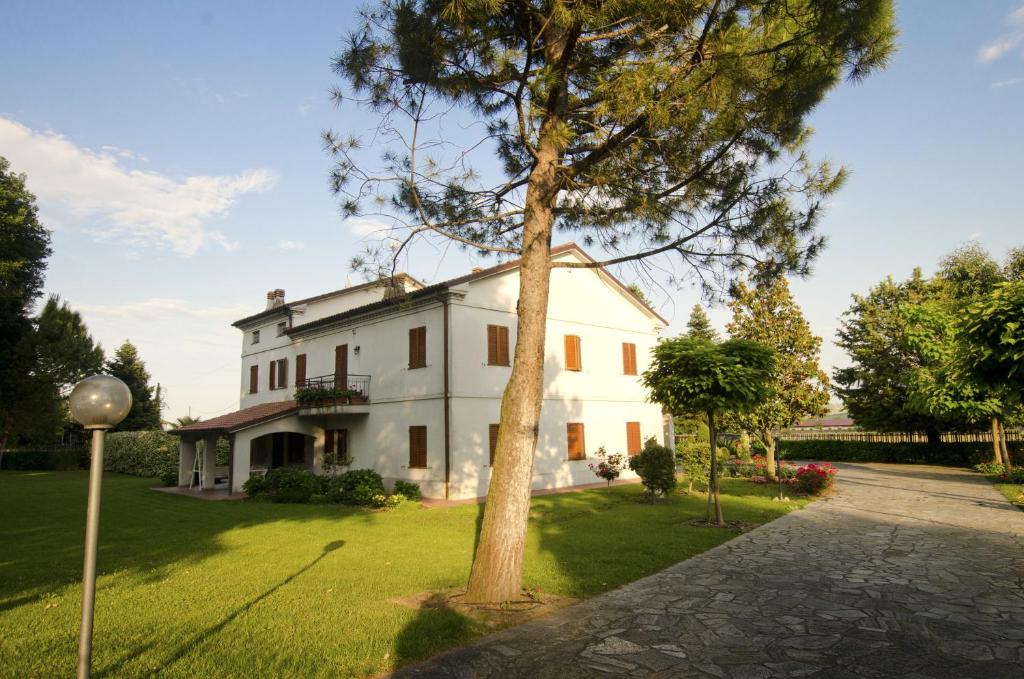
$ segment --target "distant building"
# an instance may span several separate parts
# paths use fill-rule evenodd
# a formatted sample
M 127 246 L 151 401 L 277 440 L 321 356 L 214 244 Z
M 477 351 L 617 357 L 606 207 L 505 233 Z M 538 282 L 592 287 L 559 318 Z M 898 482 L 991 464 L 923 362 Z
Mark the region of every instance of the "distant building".
M 848 431 L 856 429 L 856 425 L 853 419 L 844 414 L 832 415 L 821 418 L 815 418 L 802 420 L 792 427 L 791 430 L 799 431 L 814 430 L 841 431 Z

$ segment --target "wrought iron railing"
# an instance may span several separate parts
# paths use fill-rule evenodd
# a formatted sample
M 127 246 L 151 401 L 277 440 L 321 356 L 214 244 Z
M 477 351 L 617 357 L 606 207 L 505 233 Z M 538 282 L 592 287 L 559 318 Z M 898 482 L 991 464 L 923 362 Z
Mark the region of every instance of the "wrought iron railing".
M 308 378 L 298 382 L 296 397 L 304 405 L 323 405 L 360 404 L 369 402 L 370 392 L 370 375 L 350 374 L 339 384 L 334 374 Z

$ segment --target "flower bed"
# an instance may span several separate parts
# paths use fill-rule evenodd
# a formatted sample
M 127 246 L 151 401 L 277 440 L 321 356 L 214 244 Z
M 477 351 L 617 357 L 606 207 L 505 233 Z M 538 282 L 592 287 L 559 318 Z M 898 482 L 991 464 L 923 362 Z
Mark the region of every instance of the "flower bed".
M 809 495 L 818 495 L 830 490 L 833 486 L 837 469 L 829 463 L 812 463 L 799 468 L 796 472 L 795 483 L 797 492 Z

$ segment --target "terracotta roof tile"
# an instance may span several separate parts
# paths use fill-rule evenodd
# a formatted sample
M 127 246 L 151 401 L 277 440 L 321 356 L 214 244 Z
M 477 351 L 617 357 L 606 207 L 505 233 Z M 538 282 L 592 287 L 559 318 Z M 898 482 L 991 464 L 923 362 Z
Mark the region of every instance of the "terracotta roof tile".
M 181 427 L 170 432 L 177 435 L 185 433 L 229 433 L 266 421 L 272 420 L 289 414 L 298 410 L 297 402 L 292 400 L 257 405 L 210 419 Z

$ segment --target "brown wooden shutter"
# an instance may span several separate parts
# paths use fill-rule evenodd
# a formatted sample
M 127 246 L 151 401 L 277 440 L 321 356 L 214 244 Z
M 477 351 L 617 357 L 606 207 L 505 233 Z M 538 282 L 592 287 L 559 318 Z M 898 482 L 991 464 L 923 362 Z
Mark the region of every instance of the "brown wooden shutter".
M 578 371 L 582 370 L 581 351 L 581 344 L 579 336 L 573 335 L 566 335 L 564 339 L 565 347 L 565 366 L 567 370 Z
M 348 345 L 345 344 L 336 346 L 335 353 L 335 363 L 334 380 L 336 389 L 344 390 L 348 388 Z
M 296 356 L 295 383 L 296 387 L 305 387 L 306 371 L 306 354 L 300 354 Z
M 495 454 L 497 445 L 499 426 L 499 424 L 489 424 L 489 465 L 494 466 Z
M 249 375 L 250 382 L 249 389 L 249 393 L 252 394 L 258 393 L 258 381 L 259 377 L 258 370 L 258 365 L 251 365 L 250 368 L 250 377 Z
M 409 369 L 426 367 L 426 326 L 409 329 Z
M 623 361 L 623 373 L 627 375 L 637 375 L 636 349 L 636 345 L 632 343 L 622 343 Z
M 509 328 L 506 326 L 498 326 L 497 337 L 498 342 L 497 343 L 499 364 L 507 366 L 509 365 L 510 352 L 509 349 Z
M 349 458 L 348 429 L 339 429 L 337 432 L 337 456 L 339 460 L 348 460 Z
M 288 359 L 281 359 L 277 361 L 278 367 L 278 378 L 277 380 L 279 388 L 286 388 L 288 385 Z
M 409 468 L 425 468 L 427 465 L 427 426 L 409 426 Z
M 324 454 L 330 454 L 334 453 L 335 449 L 335 439 L 336 431 L 328 429 L 325 432 Z
M 573 460 L 585 459 L 586 455 L 585 450 L 584 424 L 580 423 L 567 423 L 567 437 L 568 459 Z
M 509 330 L 507 326 L 491 325 L 487 325 L 487 339 L 488 365 L 498 365 L 505 366 L 509 365 Z
M 626 422 L 627 451 L 629 457 L 640 453 L 642 449 L 640 422 Z
M 272 390 L 276 389 L 276 380 L 277 376 L 276 365 L 276 361 L 271 361 L 269 365 L 269 389 Z

